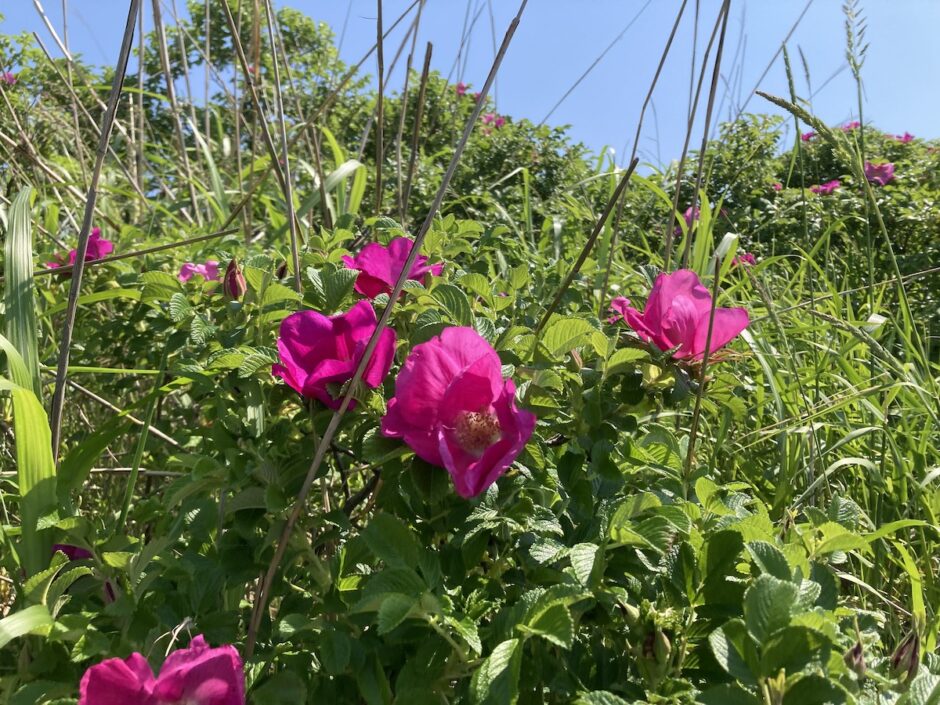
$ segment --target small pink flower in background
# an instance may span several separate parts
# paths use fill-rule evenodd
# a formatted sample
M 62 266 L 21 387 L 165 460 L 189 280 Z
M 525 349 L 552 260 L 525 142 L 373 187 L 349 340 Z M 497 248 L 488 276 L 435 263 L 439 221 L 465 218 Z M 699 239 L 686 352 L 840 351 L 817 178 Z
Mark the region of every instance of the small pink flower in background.
M 242 660 L 233 645 L 210 648 L 201 634 L 192 639 L 188 648 L 176 650 L 167 657 L 157 678 L 142 653 L 134 652 L 127 659 L 112 658 L 90 667 L 81 679 L 79 705 L 245 705 L 245 687 Z
M 712 298 L 709 292 L 701 283 L 696 273 L 690 270 L 678 270 L 670 274 L 663 273 L 658 276 L 642 313 L 629 306 L 625 308 L 624 319 L 643 341 L 652 343 L 663 352 L 678 348 L 672 355 L 677 360 L 691 359 L 700 360 L 704 355 L 711 313 Z M 749 317 L 746 308 L 715 308 L 712 330 L 710 354 L 725 346 L 749 325 Z
M 382 435 L 402 439 L 420 458 L 433 465 L 445 468 L 451 476 L 458 494 L 465 498 L 472 498 L 483 492 L 502 476 L 525 446 L 535 427 L 536 417 L 531 412 L 518 409 L 515 402 L 515 385 L 511 379 L 503 379 L 500 358 L 490 344 L 475 331 L 467 327 L 445 328 L 440 335 L 413 348 L 396 380 L 395 396 L 388 402 L 388 410 L 381 423 Z
M 914 136 L 908 132 L 906 132 L 902 135 L 894 135 L 894 139 L 902 143 L 908 143 L 914 140 Z
M 866 177 L 869 182 L 883 187 L 894 179 L 894 172 L 895 168 L 893 163 L 887 162 L 878 164 L 874 164 L 866 161 L 864 167 L 864 172 Z
M 693 223 L 699 219 L 700 214 L 700 210 L 697 206 L 693 209 L 690 205 L 686 210 L 683 215 L 685 221 L 687 226 L 687 230 L 691 228 Z M 681 226 L 677 225 L 674 230 L 674 235 L 679 236 L 682 234 Z
M 802 141 L 807 142 L 814 138 L 817 134 L 813 131 L 808 131 L 810 132 L 802 133 L 801 136 Z
M 466 93 L 469 87 L 467 83 L 462 82 L 458 82 L 455 88 L 457 96 L 463 97 Z
M 413 242 L 410 238 L 398 237 L 391 240 L 387 246 L 376 243 L 369 243 L 355 257 L 343 256 L 343 262 L 347 268 L 361 271 L 355 283 L 355 290 L 368 298 L 374 298 L 382 293 L 390 294 L 410 254 Z M 418 255 L 409 273 L 408 279 L 426 282 L 428 275 L 440 276 L 443 268 L 443 263 L 428 265 L 426 256 Z
M 16 84 L 17 80 L 15 75 L 10 72 L 0 72 L 0 84 L 4 84 L 8 86 L 12 86 Z
M 732 261 L 732 266 L 739 266 L 743 265 L 752 266 L 756 265 L 756 259 L 753 253 L 745 252 L 740 255 L 734 257 Z
M 481 94 L 480 92 L 476 92 L 472 94 L 472 97 L 474 101 L 479 101 L 479 99 Z
M 496 129 L 502 128 L 506 123 L 505 117 L 501 116 L 497 116 L 494 121 L 494 125 Z
M 858 121 L 852 121 L 845 124 L 840 128 L 845 132 L 849 132 L 860 127 L 861 123 Z
M 782 183 L 778 182 L 774 182 L 772 185 L 773 190 L 778 192 L 782 190 L 784 188 L 783 187 Z
M 627 308 L 630 304 L 630 300 L 625 297 L 619 296 L 612 299 L 608 310 L 614 313 L 607 320 L 608 323 L 615 323 L 620 318 L 625 318 Z
M 209 260 L 204 264 L 195 264 L 187 262 L 181 267 L 177 278 L 182 282 L 187 282 L 195 275 L 199 275 L 206 281 L 217 281 L 220 279 L 219 270 L 219 262 L 214 260 Z
M 823 184 L 811 186 L 810 191 L 816 194 L 827 195 L 832 193 L 841 187 L 841 181 L 837 180 L 832 180 Z
M 340 386 L 352 378 L 377 324 L 375 313 L 370 302 L 361 300 L 345 313 L 330 318 L 310 309 L 295 313 L 282 320 L 277 345 L 281 362 L 272 366 L 272 374 L 280 378 L 305 398 L 316 398 L 330 408 L 338 409 L 342 400 L 333 394 Z M 385 328 L 361 379 L 367 386 L 374 389 L 380 385 L 390 369 L 395 352 L 396 336 L 394 330 Z M 354 408 L 355 401 L 351 401 L 349 408 Z
M 114 247 L 113 242 L 101 237 L 101 233 L 100 228 L 94 227 L 91 232 L 88 241 L 85 258 L 85 262 L 103 259 L 113 251 Z M 72 249 L 68 254 L 68 265 L 74 265 L 77 258 L 77 249 Z M 61 261 L 57 262 L 46 262 L 47 268 L 57 268 L 63 265 L 61 255 L 55 255 Z
M 495 122 L 497 117 L 495 113 L 484 113 L 481 118 L 484 125 L 489 125 Z

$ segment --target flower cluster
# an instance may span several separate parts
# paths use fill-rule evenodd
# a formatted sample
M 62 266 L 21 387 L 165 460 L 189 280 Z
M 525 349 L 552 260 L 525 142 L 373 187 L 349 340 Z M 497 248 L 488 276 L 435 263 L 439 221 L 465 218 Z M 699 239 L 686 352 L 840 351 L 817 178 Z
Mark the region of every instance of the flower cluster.
M 494 129 L 497 130 L 502 128 L 506 123 L 506 118 L 496 113 L 490 112 L 482 115 L 481 118 L 483 124 L 482 133 L 487 136 L 491 135 Z
M 9 72 L 0 72 L 0 84 L 3 84 L 7 86 L 11 86 L 15 85 L 17 81 L 16 77 L 13 73 Z
M 894 179 L 894 172 L 895 168 L 893 163 L 888 162 L 876 164 L 866 161 L 864 167 L 864 173 L 867 180 L 871 183 L 880 186 L 885 186 Z
M 87 262 L 102 259 L 110 254 L 113 250 L 114 246 L 112 242 L 102 237 L 100 228 L 96 227 L 92 229 L 88 241 L 87 248 L 84 260 Z M 68 254 L 67 259 L 61 255 L 55 255 L 58 261 L 46 262 L 46 266 L 51 269 L 60 267 L 67 263 L 69 265 L 74 265 L 77 258 L 77 249 L 72 249 Z
M 440 336 L 416 346 L 408 356 L 396 381 L 395 392 L 380 426 L 384 436 L 402 439 L 423 460 L 448 470 L 459 494 L 469 499 L 483 492 L 509 468 L 532 434 L 536 416 L 516 407 L 514 382 L 503 379 L 499 357 L 490 344 L 470 327 L 446 328 Z M 277 344 L 280 360 L 271 371 L 304 397 L 316 399 L 334 410 L 341 405 L 343 385 L 352 379 L 378 324 L 374 310 L 369 301 L 361 300 L 345 313 L 330 317 L 307 309 L 283 319 Z M 360 271 L 354 289 L 368 298 L 390 293 L 410 254 L 414 242 L 404 237 L 394 239 L 386 246 L 371 242 L 357 256 L 343 258 L 347 267 Z M 364 370 L 361 381 L 371 390 L 380 386 L 391 368 L 397 339 L 395 331 L 385 327 Z M 409 271 L 408 278 L 421 281 L 441 273 L 443 264 L 429 265 L 425 256 L 419 256 Z

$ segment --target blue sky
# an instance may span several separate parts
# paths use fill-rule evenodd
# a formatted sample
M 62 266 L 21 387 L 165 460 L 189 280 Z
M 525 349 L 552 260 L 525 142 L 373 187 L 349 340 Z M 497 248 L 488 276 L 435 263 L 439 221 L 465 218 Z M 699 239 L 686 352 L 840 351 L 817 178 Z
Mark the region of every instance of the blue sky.
M 540 122 L 577 79 L 632 20 L 632 25 L 551 117 L 549 123 L 571 125 L 571 135 L 596 151 L 612 146 L 620 157 L 629 149 L 642 103 L 681 0 L 531 0 L 501 71 L 496 95 L 499 112 Z M 866 120 L 887 131 L 929 138 L 940 137 L 940 91 L 928 88 L 940 73 L 940 56 L 934 36 L 940 24 L 940 3 L 935 0 L 870 0 L 859 3 L 867 19 L 869 48 L 863 71 Z M 480 87 L 498 44 L 517 6 L 516 0 L 427 0 L 419 35 L 417 64 L 426 41 L 434 42 L 434 68 Z M 798 93 L 809 96 L 798 54 L 801 49 L 811 72 L 814 112 L 834 125 L 857 117 L 855 84 L 845 64 L 845 34 L 841 0 L 814 0 L 788 43 L 798 76 Z M 733 87 L 733 100 L 726 101 L 719 117 L 726 120 L 731 104 L 747 97 L 806 4 L 806 0 L 733 0 L 723 65 L 724 80 Z M 690 3 L 654 97 L 654 112 L 649 112 L 639 146 L 643 159 L 657 163 L 677 157 L 684 137 L 692 50 L 694 0 Z M 69 0 L 70 46 L 91 62 L 114 63 L 127 6 L 126 0 Z M 341 41 L 341 56 L 350 63 L 357 62 L 375 39 L 376 0 L 276 0 L 277 6 L 291 6 L 331 25 Z M 49 36 L 30 0 L 7 0 L 1 8 L 7 19 L 0 27 L 1 32 L 37 31 L 46 41 Z M 700 57 L 721 1 L 701 0 L 698 51 Z M 784 96 L 787 91 L 782 59 L 776 60 L 759 87 Z M 480 13 L 468 46 L 464 48 L 461 72 L 454 70 L 468 3 L 471 16 Z M 384 0 L 384 15 L 388 24 L 410 4 L 409 0 Z M 48 0 L 44 4 L 54 26 L 62 31 L 61 2 Z M 401 40 L 404 24 L 387 42 L 387 62 Z M 754 96 L 747 105 L 749 110 L 773 112 L 764 100 Z M 391 79 L 393 88 L 402 84 L 402 66 Z M 373 59 L 364 68 L 374 73 Z

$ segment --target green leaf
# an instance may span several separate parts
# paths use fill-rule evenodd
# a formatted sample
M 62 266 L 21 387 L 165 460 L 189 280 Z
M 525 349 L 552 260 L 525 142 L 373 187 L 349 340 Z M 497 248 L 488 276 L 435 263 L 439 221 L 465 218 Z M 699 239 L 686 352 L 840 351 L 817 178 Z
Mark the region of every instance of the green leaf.
M 31 217 L 32 187 L 25 187 L 14 197 L 10 210 L 9 228 L 6 234 L 4 250 L 4 299 L 6 327 L 6 335 L 23 359 L 28 380 L 13 378 L 16 383 L 33 391 L 37 398 L 41 399 L 37 326 L 35 308 L 35 288 L 33 278 Z
M 846 703 L 855 702 L 849 696 L 847 692 L 837 685 L 834 681 L 819 675 L 805 675 L 788 687 L 783 700 L 783 705 L 842 705 Z
M 606 374 L 610 375 L 633 372 L 637 367 L 637 362 L 644 361 L 649 359 L 649 352 L 638 348 L 622 348 L 615 351 L 608 359 L 606 365 Z
M 22 533 L 20 548 L 20 561 L 27 574 L 32 575 L 49 564 L 52 542 L 50 533 L 39 528 L 40 519 L 57 509 L 56 470 L 51 448 L 51 433 L 46 413 L 31 387 L 28 370 L 22 358 L 10 342 L 0 334 L 0 348 L 6 353 L 8 368 L 13 379 L 26 382 L 25 386 L 0 377 L 0 390 L 9 391 L 12 397 L 17 478 L 18 488 L 21 498 L 20 506 Z
M 575 700 L 574 705 L 629 705 L 627 701 L 614 694 L 607 691 L 593 691 L 579 694 L 577 699 Z
M 378 634 L 382 635 L 386 634 L 394 629 L 406 619 L 417 603 L 414 597 L 398 593 L 391 593 L 383 601 L 378 611 Z
M 791 577 L 791 569 L 785 556 L 776 546 L 764 541 L 752 541 L 747 544 L 747 550 L 754 562 L 763 573 L 769 574 L 776 578 L 789 581 Z
M 239 377 L 243 378 L 252 377 L 260 368 L 269 368 L 273 364 L 279 362 L 279 355 L 276 349 L 265 347 L 256 347 L 246 356 L 239 367 Z
M 359 271 L 354 269 L 341 268 L 329 273 L 323 273 L 322 278 L 324 289 L 326 310 L 330 312 L 337 310 L 348 296 L 352 293 Z
M 550 642 L 565 649 L 570 649 L 574 638 L 574 624 L 568 607 L 560 602 L 539 613 L 530 623 L 517 627 L 522 631 L 541 636 Z
M 792 611 L 799 601 L 799 587 L 793 583 L 775 578 L 771 575 L 763 574 L 756 579 L 745 593 L 744 604 L 745 621 L 749 632 L 759 643 L 763 643 L 773 633 L 789 625 Z
M 592 543 L 580 543 L 571 548 L 569 554 L 572 567 L 579 582 L 583 585 L 588 585 L 598 557 L 599 546 Z
M 431 293 L 434 299 L 442 305 L 457 325 L 464 326 L 473 326 L 473 315 L 469 300 L 464 292 L 456 286 L 444 283 L 436 286 Z
M 362 535 L 369 548 L 375 556 L 393 568 L 414 568 L 417 564 L 420 547 L 412 531 L 398 518 L 388 513 L 381 513 L 372 517 Z
M 193 309 L 184 293 L 179 292 L 172 295 L 169 302 L 169 312 L 171 317 L 174 322 L 181 322 L 190 318 L 193 314 Z
M 166 272 L 158 271 L 143 272 L 140 276 L 140 281 L 143 285 L 141 296 L 142 301 L 146 302 L 151 301 L 169 301 L 174 294 L 182 292 L 180 283 L 176 277 Z
M 33 633 L 44 633 L 54 624 L 47 608 L 43 605 L 33 605 L 0 620 L 0 649 L 4 648 L 12 639 Z
M 756 696 L 737 685 L 729 684 L 725 684 L 710 689 L 700 694 L 696 700 L 703 705 L 761 705 L 761 700 Z
M 457 285 L 486 300 L 490 300 L 494 294 L 494 284 L 491 280 L 479 273 L 470 273 L 457 278 Z
M 829 658 L 829 643 L 820 633 L 802 626 L 793 626 L 781 630 L 768 639 L 762 646 L 761 667 L 762 675 L 769 677 L 776 675 L 781 669 L 789 673 L 797 673 L 811 663 L 825 664 Z
M 556 320 L 546 328 L 542 339 L 543 343 L 553 357 L 558 357 L 586 343 L 590 334 L 596 329 L 582 318 L 569 317 Z
M 756 647 L 750 637 L 742 620 L 737 619 L 730 621 L 710 634 L 708 638 L 712 652 L 720 666 L 730 675 L 741 682 L 748 684 L 756 684 L 756 662 L 757 658 Z
M 252 690 L 251 701 L 255 705 L 292 705 L 307 702 L 307 690 L 302 678 L 287 669 L 276 674 L 260 686 Z
M 472 677 L 470 687 L 470 701 L 478 705 L 514 705 L 518 699 L 518 683 L 522 658 L 522 642 L 515 638 L 504 641 L 495 647 L 491 654 L 484 660 Z

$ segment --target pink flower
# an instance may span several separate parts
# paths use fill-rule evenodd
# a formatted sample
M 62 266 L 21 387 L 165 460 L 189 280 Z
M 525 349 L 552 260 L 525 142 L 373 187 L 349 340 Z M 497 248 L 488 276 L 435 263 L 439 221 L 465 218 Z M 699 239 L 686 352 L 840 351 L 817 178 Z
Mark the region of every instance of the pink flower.
M 847 123 L 841 127 L 842 131 L 847 132 L 859 128 L 862 124 L 858 121 L 852 121 Z
M 823 184 L 811 186 L 810 191 L 816 194 L 827 195 L 832 193 L 841 187 L 841 181 L 837 180 L 832 180 Z
M 737 266 L 744 265 L 753 266 L 757 264 L 756 259 L 753 253 L 745 252 L 740 255 L 734 257 L 732 261 L 732 267 Z
M 700 209 L 697 207 L 694 208 L 690 206 L 686 210 L 683 215 L 687 226 L 687 230 L 691 229 L 693 222 L 698 220 L 700 215 Z M 681 226 L 677 225 L 674 230 L 674 235 L 679 236 L 682 234 Z
M 345 313 L 330 318 L 310 309 L 295 313 L 282 320 L 277 345 L 281 362 L 272 366 L 272 374 L 281 379 L 304 397 L 317 399 L 332 409 L 338 409 L 342 400 L 337 390 L 352 378 L 377 324 L 375 313 L 369 301 L 360 301 Z M 378 388 L 389 371 L 395 352 L 396 336 L 394 330 L 385 328 L 361 379 L 370 388 Z
M 906 132 L 902 135 L 894 135 L 894 139 L 902 143 L 908 143 L 914 140 L 914 136 L 908 132 Z
M 506 119 L 502 116 L 497 116 L 494 121 L 494 126 L 498 129 L 502 127 L 506 124 Z
M 443 330 L 441 335 L 413 348 L 397 378 L 395 396 L 389 401 L 387 415 L 382 419 L 381 430 L 386 437 L 401 438 L 423 460 L 448 471 L 460 496 L 469 499 L 482 493 L 506 471 L 521 451 L 532 434 L 536 421 L 535 414 L 517 408 L 515 402 L 515 386 L 511 379 L 503 380 L 499 356 L 485 339 L 469 327 L 451 327 Z
M 481 118 L 484 125 L 489 125 L 495 122 L 497 118 L 495 113 L 484 113 Z
M 894 164 L 889 162 L 876 164 L 866 161 L 864 167 L 864 172 L 866 177 L 869 182 L 883 187 L 894 179 Z
M 673 354 L 674 359 L 702 359 L 704 354 L 711 312 L 712 298 L 709 292 L 701 283 L 697 275 L 692 270 L 678 270 L 671 274 L 662 273 L 657 277 L 643 313 L 631 307 L 627 307 L 624 312 L 625 321 L 643 341 L 651 342 L 664 352 L 678 348 Z M 710 354 L 723 347 L 748 326 L 749 316 L 745 308 L 715 308 L 710 350 Z
M 455 88 L 457 96 L 463 97 L 466 93 L 469 86 L 463 82 L 458 82 Z
M 620 318 L 625 318 L 627 308 L 630 304 L 630 300 L 625 297 L 619 296 L 612 299 L 608 310 L 614 314 L 607 319 L 607 323 L 615 323 Z
M 17 80 L 14 74 L 10 72 L 2 72 L 0 75 L 0 84 L 4 84 L 8 86 L 12 86 L 16 84 Z
M 814 131 L 808 131 L 810 132 L 802 133 L 801 136 L 802 141 L 807 142 L 814 138 L 816 134 Z
M 85 258 L 85 262 L 102 259 L 111 253 L 114 248 L 113 243 L 100 235 L 100 228 L 94 227 L 91 232 L 88 241 Z M 68 265 L 74 265 L 77 258 L 77 249 L 72 249 L 68 254 Z M 46 262 L 47 268 L 57 268 L 63 265 L 62 256 L 56 255 L 58 262 Z
M 125 659 L 114 658 L 106 660 L 88 669 L 81 679 L 79 705 L 200 705 L 245 705 L 245 687 L 242 660 L 233 645 L 210 648 L 201 634 L 192 639 L 189 648 L 176 650 L 165 661 L 156 679 L 149 664 L 142 654 L 135 652 Z
M 360 270 L 354 289 L 366 297 L 373 298 L 383 293 L 390 294 L 401 272 L 410 253 L 413 242 L 410 238 L 398 237 L 391 240 L 387 247 L 377 243 L 368 243 L 356 257 L 344 256 L 343 261 L 347 268 Z M 425 282 L 429 273 L 439 277 L 443 268 L 443 263 L 428 265 L 426 256 L 418 255 L 409 273 L 409 279 Z
M 475 102 L 478 102 L 481 94 L 480 92 L 476 92 L 472 94 L 472 97 Z
M 783 187 L 782 183 L 778 182 L 774 182 L 772 185 L 773 190 L 778 192 L 782 190 L 784 188 Z
M 220 279 L 219 272 L 219 262 L 214 260 L 209 260 L 204 264 L 185 263 L 181 268 L 178 277 L 181 282 L 186 282 L 195 275 L 199 275 L 206 281 L 217 281 Z

